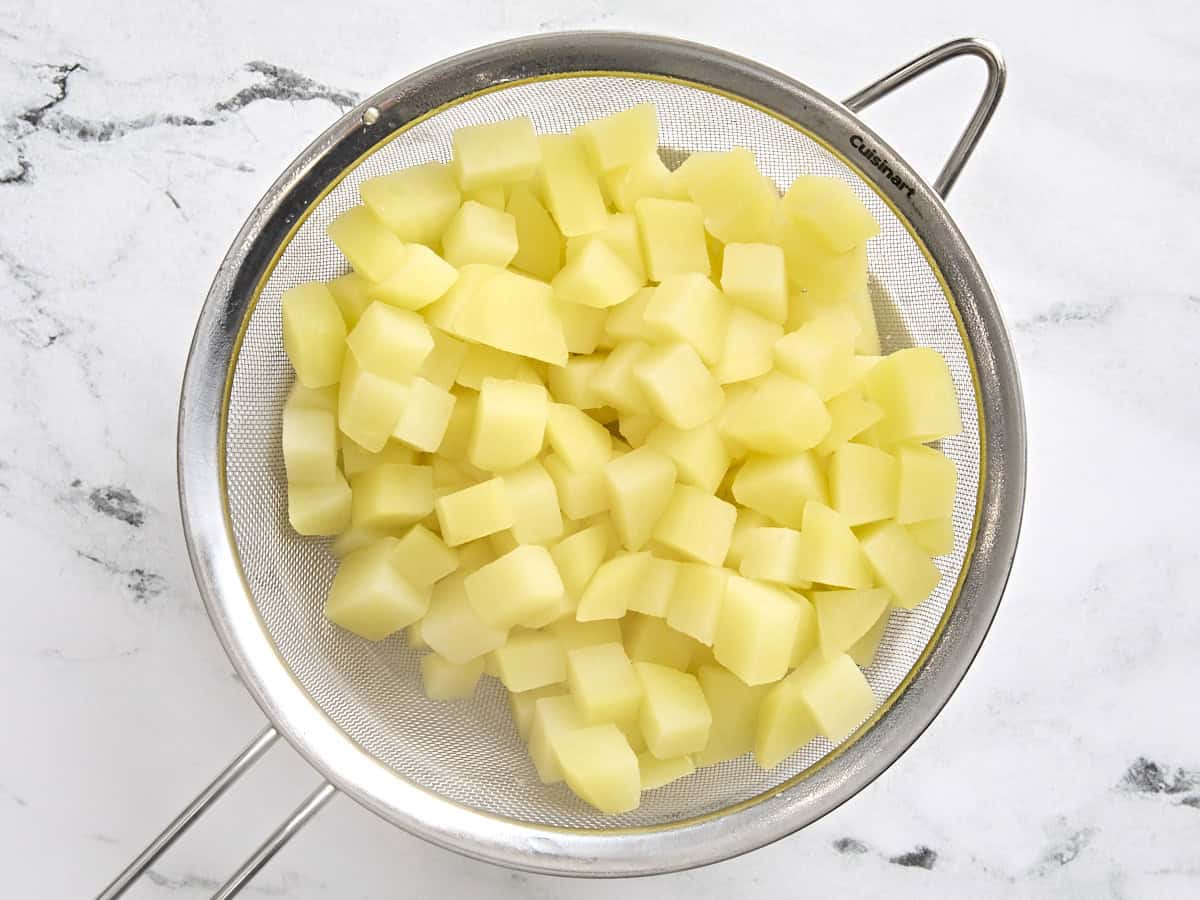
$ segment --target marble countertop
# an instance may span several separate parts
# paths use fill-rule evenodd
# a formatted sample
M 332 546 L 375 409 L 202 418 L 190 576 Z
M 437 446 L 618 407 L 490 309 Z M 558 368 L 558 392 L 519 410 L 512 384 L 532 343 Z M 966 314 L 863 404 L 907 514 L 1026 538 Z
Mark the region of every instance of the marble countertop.
M 853 897 L 1200 897 L 1200 709 L 1196 691 L 1200 566 L 1194 511 L 1200 504 L 1200 302 L 1195 221 L 1200 199 L 1200 16 L 1191 4 L 906 3 L 899 6 L 606 0 L 442 3 L 260 3 L 203 0 L 131 10 L 128 4 L 12 0 L 0 8 L 0 523 L 6 620 L 0 632 L 0 840 L 8 898 L 91 897 L 263 724 L 210 629 L 187 562 L 175 493 L 175 422 L 178 387 L 193 326 L 213 271 L 244 217 L 283 165 L 357 97 L 455 51 L 521 33 L 572 28 L 632 29 L 682 36 L 752 56 L 838 97 L 946 38 L 979 33 L 1006 51 L 1011 81 L 1001 110 L 949 202 L 1005 309 L 1022 367 L 1030 436 L 1028 497 L 1022 547 L 991 637 L 960 689 L 917 746 L 859 796 L 805 831 L 750 855 L 699 871 L 614 885 L 514 874 L 422 844 L 340 796 L 261 873 L 246 895 L 307 899 L 411 896 L 715 898 L 754 892 L 776 898 L 833 889 Z M 131 897 L 204 897 L 319 779 L 282 745 L 150 872 Z M 982 69 L 963 61 L 869 112 L 875 127 L 931 176 L 983 84 Z

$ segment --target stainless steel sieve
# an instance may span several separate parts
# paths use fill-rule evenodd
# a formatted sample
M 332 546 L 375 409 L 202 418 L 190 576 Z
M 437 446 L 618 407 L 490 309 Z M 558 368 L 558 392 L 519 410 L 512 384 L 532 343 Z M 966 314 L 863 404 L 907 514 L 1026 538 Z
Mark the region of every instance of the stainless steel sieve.
M 954 40 L 907 64 L 840 104 L 762 65 L 706 47 L 664 38 L 612 33 L 570 33 L 519 39 L 468 52 L 394 83 L 343 117 L 301 154 L 272 186 L 234 240 L 203 305 L 180 397 L 178 460 L 183 521 L 196 577 L 215 629 L 244 681 L 272 722 L 99 897 L 116 897 L 282 734 L 326 780 L 214 896 L 231 897 L 338 789 L 412 834 L 475 858 L 529 871 L 586 876 L 640 875 L 698 866 L 748 851 L 806 826 L 855 794 L 897 759 L 938 714 L 978 651 L 999 603 L 1015 550 L 1023 503 L 1026 435 L 1018 376 L 1002 318 L 976 261 L 942 203 L 1001 97 L 1005 69 L 996 51 L 979 40 Z M 850 184 L 882 226 L 868 250 L 872 297 L 885 350 L 914 345 L 934 346 L 946 357 L 957 389 L 964 431 L 941 445 L 959 469 L 952 553 L 940 559 L 941 585 L 915 610 L 894 612 L 868 679 L 881 703 L 872 718 L 839 747 L 817 740 L 768 773 L 746 757 L 708 768 L 645 796 L 639 810 L 616 817 L 599 815 L 561 785 L 541 785 L 511 724 L 503 691 L 489 679 L 472 703 L 433 703 L 421 694 L 417 656 L 398 637 L 370 645 L 328 624 L 322 614 L 322 598 L 336 568 L 326 541 L 298 537 L 288 525 L 278 421 L 292 375 L 280 341 L 281 292 L 302 281 L 336 277 L 346 265 L 323 231 L 328 221 L 354 203 L 361 180 L 408 165 L 448 158 L 455 128 L 526 114 L 541 132 L 560 132 L 644 100 L 657 104 L 663 144 L 677 153 L 747 147 L 782 190 L 800 173 L 835 175 Z M 932 188 L 854 113 L 935 65 L 966 53 L 983 59 L 989 72 L 984 96 Z

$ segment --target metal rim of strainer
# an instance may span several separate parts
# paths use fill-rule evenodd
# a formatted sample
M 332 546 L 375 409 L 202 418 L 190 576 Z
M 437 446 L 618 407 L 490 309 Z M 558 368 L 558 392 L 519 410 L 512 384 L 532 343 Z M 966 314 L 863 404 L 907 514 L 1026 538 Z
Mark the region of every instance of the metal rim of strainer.
M 187 365 L 180 405 L 178 458 L 181 511 L 192 565 L 213 626 L 245 684 L 279 732 L 332 784 L 404 830 L 466 855 L 524 870 L 567 875 L 614 876 L 659 873 L 703 865 L 754 849 L 808 825 L 858 792 L 894 762 L 929 725 L 953 692 L 979 649 L 1000 601 L 1016 548 L 1024 497 L 1025 457 L 1024 413 L 1015 361 L 998 307 L 974 257 L 935 191 L 848 108 L 767 67 L 711 48 L 661 37 L 593 32 L 534 36 L 485 47 L 438 63 L 391 85 L 339 119 L 292 163 L 255 207 L 220 266 L 199 318 Z M 796 125 L 842 157 L 892 207 L 927 253 L 955 306 L 974 368 L 985 464 L 973 546 L 953 611 L 906 689 L 870 729 L 792 789 L 778 790 L 707 817 L 650 828 L 622 831 L 570 831 L 507 820 L 464 807 L 404 780 L 353 743 L 322 711 L 286 668 L 262 622 L 244 579 L 228 521 L 223 469 L 226 404 L 240 337 L 261 280 L 302 215 L 343 172 L 396 128 L 448 102 L 505 83 L 573 73 L 628 74 L 670 79 L 724 93 Z M 897 186 L 879 168 L 855 166 L 857 146 L 865 142 L 886 156 L 904 186 Z

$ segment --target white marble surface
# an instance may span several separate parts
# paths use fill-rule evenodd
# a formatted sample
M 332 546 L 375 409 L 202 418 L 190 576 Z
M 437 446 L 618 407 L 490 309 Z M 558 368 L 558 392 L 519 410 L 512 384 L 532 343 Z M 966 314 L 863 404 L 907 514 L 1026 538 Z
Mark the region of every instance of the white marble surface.
M 1195 223 L 1200 197 L 1200 17 L 1191 4 L 906 3 L 887 6 L 610 0 L 445 3 L 361 1 L 350 11 L 310 0 L 253 4 L 213 0 L 151 5 L 11 0 L 0 8 L 0 519 L 5 622 L 0 634 L 0 843 L 7 898 L 90 897 L 262 723 L 208 626 L 186 559 L 175 498 L 174 438 L 177 392 L 193 324 L 212 273 L 242 219 L 278 171 L 354 97 L 454 51 L 520 33 L 567 28 L 623 28 L 681 35 L 756 57 L 838 97 L 930 45 L 967 32 L 992 38 L 1007 52 L 1012 80 L 1001 111 L 950 202 L 1004 306 L 1022 365 L 1031 440 L 1028 501 L 1021 552 L 992 634 L 961 689 L 915 748 L 859 797 L 804 832 L 754 854 L 700 871 L 615 885 L 516 875 L 424 845 L 340 797 L 256 879 L 248 895 L 357 899 L 411 896 L 718 898 L 752 890 L 774 898 L 837 890 L 859 897 L 1200 897 L 1200 709 L 1195 688 L 1200 631 L 1195 510 L 1200 503 L 1200 294 Z M 151 873 L 131 897 L 204 897 L 317 778 L 282 747 Z M 870 114 L 880 131 L 931 174 L 983 79 L 968 62 Z

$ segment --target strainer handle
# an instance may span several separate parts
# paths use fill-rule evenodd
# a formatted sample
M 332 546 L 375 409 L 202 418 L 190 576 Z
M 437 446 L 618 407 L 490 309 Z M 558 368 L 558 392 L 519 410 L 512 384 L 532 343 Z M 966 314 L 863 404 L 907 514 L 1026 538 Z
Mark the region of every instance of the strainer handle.
M 985 130 L 1000 100 L 1006 81 L 1006 67 L 999 50 L 986 41 L 974 38 L 960 38 L 932 49 L 900 67 L 846 99 L 843 104 L 854 112 L 859 112 L 913 79 L 949 60 L 962 55 L 973 55 L 983 60 L 987 68 L 987 82 L 982 96 L 970 120 L 933 184 L 934 188 L 943 199 L 947 196 Z

